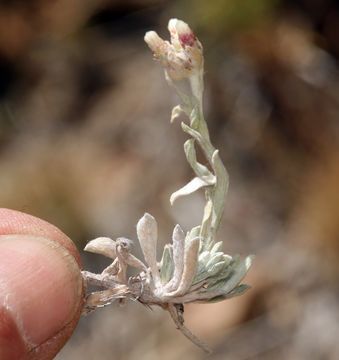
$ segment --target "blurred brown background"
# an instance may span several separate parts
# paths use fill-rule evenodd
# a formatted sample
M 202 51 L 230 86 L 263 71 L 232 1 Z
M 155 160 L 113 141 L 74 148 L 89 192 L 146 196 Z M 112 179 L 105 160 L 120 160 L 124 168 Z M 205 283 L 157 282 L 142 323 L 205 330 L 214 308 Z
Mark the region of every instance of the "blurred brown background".
M 185 139 L 178 123 L 169 125 L 170 110 L 179 101 L 166 84 L 160 65 L 154 62 L 143 40 L 144 31 L 154 29 L 167 38 L 167 20 L 174 16 L 191 24 L 205 47 L 206 77 L 205 110 L 214 143 L 219 149 L 230 173 L 231 182 L 219 238 L 224 240 L 224 252 L 231 254 L 256 254 L 257 258 L 245 281 L 254 287 L 242 297 L 212 305 L 192 305 L 185 308 L 187 326 L 215 348 L 215 352 L 209 359 L 243 360 L 247 359 L 308 360 L 339 359 L 339 186 L 339 3 L 334 0 L 212 0 L 185 0 L 181 1 L 147 0 L 116 1 L 112 0 L 1 0 L 0 9 L 0 205 L 36 215 L 58 226 L 75 241 L 80 250 L 89 239 L 99 236 L 136 238 L 135 224 L 145 211 L 155 215 L 159 224 L 161 246 L 169 241 L 173 226 L 178 222 L 186 229 L 200 223 L 204 201 L 203 193 L 181 199 L 170 209 L 168 196 L 191 178 L 192 173 L 185 161 L 182 146 Z M 56 359 L 188 359 L 205 359 L 205 355 L 178 333 L 167 314 L 157 309 L 150 311 L 137 303 L 129 303 L 123 308 L 113 304 L 82 319 L 74 335 Z M 82 253 L 85 269 L 101 271 L 108 261 L 99 256 Z M 140 255 L 139 245 L 135 243 L 133 253 Z

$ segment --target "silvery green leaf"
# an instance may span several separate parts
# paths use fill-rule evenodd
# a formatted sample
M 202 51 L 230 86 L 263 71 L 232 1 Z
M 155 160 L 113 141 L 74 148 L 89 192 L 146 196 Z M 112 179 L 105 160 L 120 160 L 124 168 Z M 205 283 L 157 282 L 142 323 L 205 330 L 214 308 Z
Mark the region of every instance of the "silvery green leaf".
M 183 122 L 181 124 L 183 131 L 190 135 L 193 138 L 198 141 L 198 142 L 206 156 L 207 159 L 210 160 L 215 150 L 210 141 L 208 137 L 209 136 L 204 136 L 200 133 L 189 126 Z
M 206 267 L 207 269 L 216 263 L 222 261 L 223 259 L 223 254 L 224 256 L 223 252 L 219 252 L 217 253 L 211 254 L 210 260 L 207 262 Z
M 210 225 L 212 217 L 213 208 L 213 204 L 211 200 L 207 200 L 204 210 L 204 215 L 202 221 L 201 229 L 200 234 L 202 243 L 201 246 L 202 250 L 206 250 L 206 243 L 209 236 Z
M 137 234 L 144 256 L 146 262 L 150 267 L 153 279 L 156 285 L 160 285 L 160 277 L 157 264 L 156 258 L 157 236 L 158 236 L 157 223 L 155 219 L 151 214 L 145 213 L 143 217 L 138 221 L 137 226 Z
M 239 282 L 243 279 L 252 263 L 254 256 L 252 255 L 247 257 L 246 258 L 246 259 L 240 263 L 235 266 L 229 276 L 225 279 L 221 280 L 217 282 L 213 285 L 208 287 L 206 291 L 211 293 L 215 292 L 219 292 L 225 294 L 227 294 L 233 290 Z
M 229 298 L 234 297 L 242 294 L 246 291 L 251 288 L 251 286 L 246 284 L 241 284 L 239 285 L 227 295 L 226 294 L 227 298 Z
M 204 251 L 202 252 L 201 252 L 198 258 L 198 266 L 195 277 L 194 276 L 193 284 L 195 284 L 202 281 L 208 277 L 209 276 L 207 272 L 207 266 L 206 266 L 210 259 L 212 254 L 208 251 Z
M 216 255 L 208 251 L 205 251 L 200 254 L 199 259 L 199 265 L 193 283 L 196 284 L 204 280 L 206 280 L 213 283 L 220 280 L 220 276 L 224 275 L 224 277 L 228 275 L 231 271 L 230 265 L 232 258 L 228 255 L 224 254 L 220 252 Z
M 196 100 L 195 103 L 193 107 L 189 116 L 191 121 L 190 124 L 191 127 L 195 129 L 198 129 L 200 124 L 202 121 L 202 119 L 200 115 L 199 106 Z
M 174 269 L 173 276 L 169 283 L 165 286 L 167 291 L 172 291 L 176 289 L 179 285 L 181 277 L 183 272 L 184 266 L 185 239 L 185 234 L 178 223 L 174 228 L 172 237 L 173 247 L 173 257 Z
M 232 259 L 232 257 L 231 256 L 227 254 L 223 254 L 224 260 L 225 263 L 226 261 L 229 265 L 231 263 Z
M 215 243 L 210 252 L 212 253 L 216 253 L 222 251 L 222 246 L 223 242 L 221 241 L 216 243 Z
M 172 123 L 174 122 L 176 118 L 178 118 L 183 110 L 181 106 L 180 105 L 176 105 L 178 106 L 175 106 L 172 110 L 170 122 Z
M 218 273 L 228 266 L 228 263 L 223 262 L 225 261 L 220 261 L 207 268 L 207 272 L 209 277 L 210 277 Z
M 161 264 L 161 269 L 160 274 L 161 280 L 163 284 L 167 283 L 171 278 L 173 274 L 174 267 L 171 255 L 170 245 L 165 245 L 162 257 Z
M 213 257 L 213 253 L 210 260 L 207 264 L 206 267 L 209 274 L 211 274 L 211 270 L 209 269 L 213 268 L 214 265 L 218 263 L 223 263 L 224 265 L 225 266 L 221 268 L 219 265 L 219 270 L 218 272 L 214 272 L 213 274 L 217 274 L 227 267 L 230 263 L 232 259 L 232 257 L 223 253 L 217 252 Z
M 194 285 L 205 280 L 205 279 L 209 277 L 209 275 L 206 270 L 205 268 L 204 268 L 199 271 L 197 271 L 195 276 L 192 282 L 193 286 Z
M 229 177 L 227 172 L 219 156 L 219 151 L 215 150 L 212 156 L 212 165 L 216 178 L 216 183 L 214 187 L 213 194 L 213 214 L 211 222 L 211 226 L 216 232 L 219 227 L 221 219 L 223 212 L 225 199 L 228 189 L 229 181 Z M 213 246 L 213 242 L 211 240 L 211 243 L 206 245 L 209 250 Z
M 116 254 L 116 246 L 115 241 L 107 237 L 100 237 L 95 239 L 88 242 L 84 249 L 86 251 L 103 255 L 112 259 L 115 259 L 117 255 Z
M 195 284 L 196 284 L 208 278 L 209 276 L 209 275 L 205 267 L 203 268 L 202 268 L 197 271 L 192 283 Z
M 187 244 L 185 248 L 184 264 L 184 268 L 181 280 L 177 290 L 173 294 L 173 296 L 179 296 L 184 294 L 188 291 L 192 284 L 192 281 L 196 272 L 198 260 L 198 255 L 200 239 L 197 237 Z
M 208 186 L 209 186 L 209 183 L 202 179 L 197 177 L 193 178 L 190 182 L 180 189 L 172 194 L 170 198 L 170 202 L 172 206 L 173 204 L 177 198 L 188 195 L 194 192 L 203 187 Z
M 208 251 L 204 251 L 199 254 L 198 263 L 198 267 L 197 274 L 200 270 L 201 271 L 206 269 L 206 265 L 210 259 L 211 257 L 211 253 Z
M 205 302 L 208 303 L 214 303 L 222 301 L 233 297 L 241 295 L 249 289 L 250 289 L 250 286 L 246 284 L 242 284 L 238 286 L 232 291 L 226 295 L 220 295 L 213 298 Z
M 214 175 L 208 170 L 208 168 L 197 161 L 195 148 L 194 145 L 195 140 L 193 139 L 188 139 L 184 144 L 184 149 L 186 156 L 188 162 L 194 171 L 197 177 L 198 177 L 204 180 L 210 185 L 214 185 L 216 180 Z
M 208 251 L 203 251 L 199 256 L 199 264 L 202 264 L 205 268 L 206 266 L 206 265 L 210 259 L 211 257 L 211 253 Z
M 226 259 L 224 260 L 229 262 L 229 265 L 224 269 L 218 273 L 214 276 L 209 279 L 209 282 L 211 285 L 219 281 L 228 277 L 229 275 L 238 264 L 240 259 L 240 255 L 238 254 L 237 254 L 232 257 L 231 257 L 228 255 L 224 254 L 225 257 L 227 257 L 227 261 Z
M 201 226 L 195 226 L 197 227 L 193 227 L 186 235 L 185 242 L 186 243 L 190 242 L 193 238 L 198 237 L 200 233 L 200 230 Z

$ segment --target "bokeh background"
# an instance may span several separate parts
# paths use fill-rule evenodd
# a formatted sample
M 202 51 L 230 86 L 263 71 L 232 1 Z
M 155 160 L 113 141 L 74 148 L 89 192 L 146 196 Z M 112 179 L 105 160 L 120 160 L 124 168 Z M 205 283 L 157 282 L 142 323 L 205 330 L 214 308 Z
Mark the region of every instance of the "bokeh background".
M 216 350 L 208 359 L 244 360 L 249 359 L 302 360 L 339 359 L 339 85 L 339 3 L 334 0 L 185 0 L 181 1 L 149 0 L 1 0 L 0 5 L 0 205 L 36 215 L 58 226 L 82 249 L 87 241 L 98 236 L 136 238 L 135 224 L 145 211 L 155 215 L 159 223 L 160 247 L 169 241 L 173 226 L 179 222 L 185 230 L 200 223 L 204 202 L 203 192 L 181 199 L 171 208 L 168 201 L 170 194 L 190 179 L 192 173 L 184 158 L 182 145 L 186 137 L 180 130 L 179 122 L 169 125 L 170 110 L 179 101 L 165 81 L 159 64 L 155 63 L 143 40 L 144 32 L 153 28 L 166 38 L 168 18 L 177 17 L 189 23 L 204 45 L 206 64 L 205 110 L 213 140 L 230 172 L 231 182 L 219 237 L 224 241 L 224 252 L 231 254 L 257 254 L 255 262 L 245 280 L 253 288 L 241 297 L 212 305 L 190 305 L 185 308 L 187 326 Z M 56 358 L 60 359 L 127 359 L 206 359 L 205 355 L 177 331 L 166 313 L 130 302 L 124 307 L 113 304 L 82 319 L 72 338 Z M 99 271 L 109 263 L 103 256 L 81 253 L 86 270 Z M 132 252 L 140 257 L 140 249 L 136 241 Z

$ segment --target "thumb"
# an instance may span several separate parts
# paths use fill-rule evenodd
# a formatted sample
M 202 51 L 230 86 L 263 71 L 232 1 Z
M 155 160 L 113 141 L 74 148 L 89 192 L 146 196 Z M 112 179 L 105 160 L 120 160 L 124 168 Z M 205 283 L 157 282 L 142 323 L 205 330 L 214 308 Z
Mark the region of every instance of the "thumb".
M 0 209 L 0 359 L 6 360 L 25 359 L 52 359 L 70 337 L 78 321 L 83 303 L 84 288 L 81 276 L 79 258 L 74 246 L 68 238 L 62 232 L 46 222 L 28 215 L 10 210 Z

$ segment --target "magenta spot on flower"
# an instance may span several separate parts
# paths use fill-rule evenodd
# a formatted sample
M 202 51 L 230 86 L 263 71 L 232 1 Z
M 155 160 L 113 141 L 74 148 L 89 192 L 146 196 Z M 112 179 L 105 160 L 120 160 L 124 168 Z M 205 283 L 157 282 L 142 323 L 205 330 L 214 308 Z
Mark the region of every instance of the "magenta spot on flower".
M 179 37 L 180 42 L 182 46 L 188 45 L 189 46 L 193 47 L 195 39 L 193 32 L 190 33 L 180 34 Z

